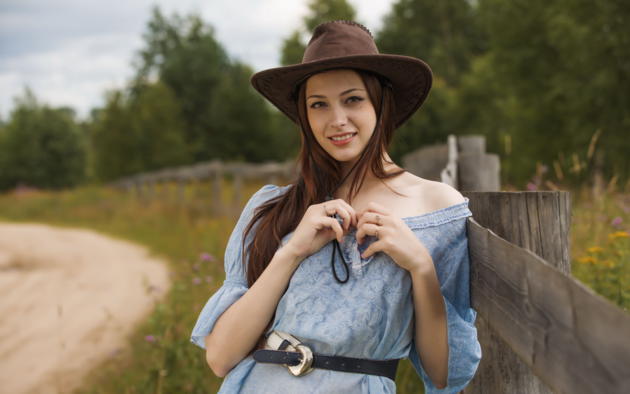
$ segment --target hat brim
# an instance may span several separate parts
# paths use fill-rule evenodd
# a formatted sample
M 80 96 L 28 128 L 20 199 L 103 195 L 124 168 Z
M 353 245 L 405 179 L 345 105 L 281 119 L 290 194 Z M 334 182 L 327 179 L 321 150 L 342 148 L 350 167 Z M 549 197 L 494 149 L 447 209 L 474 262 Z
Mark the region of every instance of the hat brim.
M 299 124 L 296 103 L 293 98 L 294 89 L 295 85 L 309 75 L 314 73 L 337 68 L 349 68 L 370 71 L 386 77 L 392 83 L 395 100 L 395 107 L 394 124 L 396 129 L 403 124 L 422 104 L 427 97 L 432 85 L 432 73 L 430 67 L 422 60 L 412 57 L 400 55 L 375 54 L 371 55 L 357 55 L 324 59 L 312 62 L 267 69 L 254 74 L 251 78 L 252 86 L 293 121 Z

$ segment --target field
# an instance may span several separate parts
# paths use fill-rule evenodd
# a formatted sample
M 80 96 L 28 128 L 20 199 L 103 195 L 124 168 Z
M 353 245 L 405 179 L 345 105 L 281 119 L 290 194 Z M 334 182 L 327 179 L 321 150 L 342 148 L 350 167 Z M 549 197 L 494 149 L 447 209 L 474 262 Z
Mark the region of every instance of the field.
M 79 393 L 203 393 L 216 392 L 220 384 L 205 363 L 203 351 L 189 342 L 189 335 L 199 312 L 210 295 L 221 285 L 223 278 L 223 250 L 237 218 L 230 215 L 217 215 L 212 212 L 210 185 L 199 184 L 185 189 L 184 203 L 176 199 L 176 190 L 166 188 L 160 191 L 151 199 L 141 199 L 133 194 L 98 186 L 84 187 L 70 191 L 53 193 L 27 189 L 0 196 L 0 221 L 39 222 L 62 226 L 85 227 L 140 243 L 149 247 L 153 252 L 169 261 L 173 285 L 170 293 L 145 323 L 137 328 L 126 349 L 111 349 L 110 360 L 94 372 Z M 610 191 L 595 199 L 588 189 L 572 191 L 572 221 L 570 242 L 573 275 L 590 287 L 627 311 L 630 304 L 630 194 Z M 397 385 L 400 393 L 422 392 L 422 383 L 406 359 L 398 370 Z M 222 201 L 227 204 L 234 200 L 230 183 L 224 182 Z M 244 196 L 249 196 L 261 187 L 263 183 L 245 184 Z

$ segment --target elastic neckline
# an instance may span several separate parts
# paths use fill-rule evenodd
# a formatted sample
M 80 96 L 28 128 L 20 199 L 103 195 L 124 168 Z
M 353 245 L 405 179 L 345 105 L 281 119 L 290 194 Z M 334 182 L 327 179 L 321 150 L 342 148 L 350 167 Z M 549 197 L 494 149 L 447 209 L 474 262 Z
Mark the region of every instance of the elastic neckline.
M 419 215 L 403 217 L 402 220 L 412 229 L 416 229 L 425 228 L 447 223 L 452 221 L 470 216 L 472 216 L 472 212 L 469 209 L 469 198 L 464 197 L 465 201 L 440 209 Z M 271 185 L 284 189 L 288 188 L 290 185 L 281 186 Z
M 414 216 L 403 217 L 402 219 L 411 229 L 424 228 L 439 225 L 470 216 L 473 216 L 468 206 L 469 204 L 469 198 L 464 197 L 465 201 L 443 208 L 437 210 Z

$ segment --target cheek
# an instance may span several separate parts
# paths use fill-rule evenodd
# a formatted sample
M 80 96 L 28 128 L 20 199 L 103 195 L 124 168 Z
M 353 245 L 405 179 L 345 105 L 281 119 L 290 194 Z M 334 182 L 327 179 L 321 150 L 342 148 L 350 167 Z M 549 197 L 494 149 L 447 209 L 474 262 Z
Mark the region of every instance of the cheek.
M 319 139 L 323 137 L 321 135 L 323 126 L 322 118 L 323 117 L 311 114 L 308 114 L 308 117 L 309 125 L 318 140 Z

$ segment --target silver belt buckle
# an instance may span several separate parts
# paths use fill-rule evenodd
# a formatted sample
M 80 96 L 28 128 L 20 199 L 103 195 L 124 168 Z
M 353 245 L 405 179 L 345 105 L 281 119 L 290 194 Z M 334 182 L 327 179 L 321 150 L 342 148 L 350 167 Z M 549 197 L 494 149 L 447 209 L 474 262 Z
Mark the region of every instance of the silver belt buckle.
M 312 371 L 313 355 L 312 350 L 307 346 L 300 342 L 298 339 L 291 335 L 286 333 L 273 330 L 267 337 L 266 345 L 267 349 L 275 350 L 279 350 L 280 346 L 286 339 L 290 344 L 283 350 L 297 352 L 301 354 L 301 359 L 300 364 L 294 366 L 290 366 L 286 364 L 282 364 L 288 368 L 289 372 L 295 376 L 300 376 L 305 375 Z

